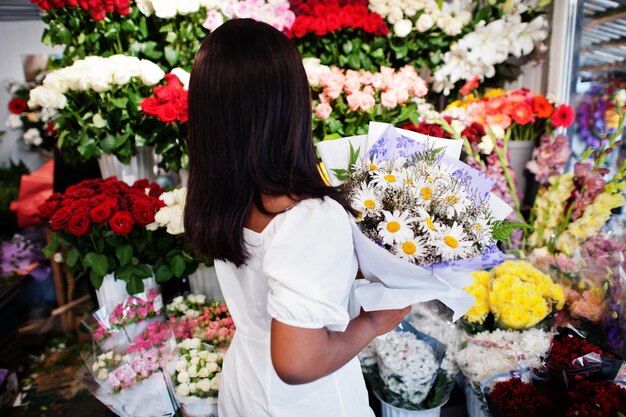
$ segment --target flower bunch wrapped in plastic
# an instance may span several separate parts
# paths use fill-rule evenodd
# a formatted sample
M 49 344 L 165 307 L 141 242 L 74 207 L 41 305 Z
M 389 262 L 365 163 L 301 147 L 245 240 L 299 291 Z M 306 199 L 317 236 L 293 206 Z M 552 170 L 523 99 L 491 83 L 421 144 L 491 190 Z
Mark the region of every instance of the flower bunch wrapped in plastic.
M 474 273 L 475 283 L 465 289 L 476 297 L 477 302 L 463 318 L 472 325 L 483 325 L 488 315 L 492 314 L 496 323 L 506 328 L 517 330 L 527 329 L 538 324 L 554 311 L 562 309 L 565 303 L 565 297 L 563 287 L 552 280 L 550 276 L 542 272 L 527 261 L 507 261 L 502 264 L 494 267 L 491 273 L 481 271 Z
M 228 311 L 226 304 L 215 302 L 207 303 L 206 298 L 202 295 L 195 295 L 191 294 L 185 298 L 176 298 L 168 307 L 167 313 L 169 317 L 169 323 L 178 340 L 190 338 L 197 338 L 219 349 L 224 349 L 228 347 L 234 335 L 235 329 L 234 322 Z
M 178 358 L 170 372 L 174 386 L 174 393 L 184 415 L 195 417 L 217 415 L 217 399 L 221 374 L 221 367 L 223 360 L 223 354 L 215 351 L 212 346 L 202 343 L 200 339 L 194 338 L 184 340 L 178 344 Z
M 190 294 L 184 297 L 182 296 L 175 297 L 166 307 L 166 312 L 169 317 L 182 317 L 190 319 L 198 318 L 202 313 L 205 307 L 209 305 L 204 294 Z

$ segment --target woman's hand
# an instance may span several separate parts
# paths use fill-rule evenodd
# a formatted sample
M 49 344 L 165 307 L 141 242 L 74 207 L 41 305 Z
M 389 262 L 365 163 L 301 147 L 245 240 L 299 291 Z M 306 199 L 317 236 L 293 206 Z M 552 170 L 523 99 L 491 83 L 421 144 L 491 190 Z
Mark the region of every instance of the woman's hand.
M 366 312 L 362 310 L 360 316 L 362 316 L 373 326 L 376 336 L 380 336 L 393 330 L 399 323 L 403 321 L 405 317 L 411 310 L 411 306 L 408 306 L 402 309 L 382 310 Z

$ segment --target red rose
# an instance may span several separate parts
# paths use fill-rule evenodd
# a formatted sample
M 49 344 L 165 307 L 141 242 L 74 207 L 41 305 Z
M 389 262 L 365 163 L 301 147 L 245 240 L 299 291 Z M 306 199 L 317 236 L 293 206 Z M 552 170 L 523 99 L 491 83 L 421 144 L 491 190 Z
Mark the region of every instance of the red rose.
M 314 22 L 313 28 L 314 32 L 317 36 L 323 36 L 327 34 L 328 32 L 326 22 L 327 21 L 323 18 L 316 18 Z
M 104 8 L 106 12 L 113 12 L 115 9 L 115 4 L 114 0 L 102 0 L 104 4 Z
M 82 211 L 89 210 L 90 208 L 90 203 L 89 199 L 85 198 L 81 198 L 74 201 L 70 206 L 70 207 L 74 212 L 78 211 Z
M 130 0 L 114 0 L 114 4 L 117 12 L 121 14 L 123 14 L 122 11 L 124 11 L 130 8 Z
M 176 89 L 168 86 L 158 86 L 154 88 L 154 94 L 157 99 L 162 103 L 166 103 L 173 100 L 178 97 L 178 93 Z
M 188 105 L 186 100 L 180 104 L 179 109 L 178 120 L 181 122 L 186 123 L 188 120 Z
M 51 2 L 52 7 L 57 8 L 61 8 L 65 6 L 65 1 L 63 0 L 49 0 L 50 4 Z
M 56 231 L 64 228 L 66 225 L 72 214 L 71 207 L 65 206 L 58 209 L 51 218 L 50 222 L 52 229 Z
M 158 107 L 157 113 L 157 117 L 162 121 L 166 123 L 171 123 L 176 121 L 179 112 L 175 105 L 171 103 L 166 103 Z
M 93 10 L 89 10 L 89 13 L 92 18 L 97 21 L 103 21 L 106 16 L 106 12 L 103 8 L 103 10 L 95 11 Z
M 65 197 L 78 199 L 83 198 L 88 198 L 93 197 L 95 193 L 93 189 L 79 185 L 72 185 L 66 190 Z
M 88 10 L 89 8 L 89 4 L 88 0 L 78 0 L 79 6 L 84 10 Z
M 93 222 L 98 223 L 103 223 L 107 221 L 111 217 L 112 209 L 110 205 L 104 204 L 95 207 L 90 210 L 90 216 Z
M 118 209 L 119 208 L 119 204 L 118 203 L 117 198 L 108 197 L 103 204 L 111 208 L 112 211 L 114 211 Z
M 143 112 L 147 114 L 152 116 L 156 116 L 159 106 L 159 102 L 156 98 L 150 97 L 151 98 L 146 98 L 142 100 L 140 106 Z
M 140 179 L 135 181 L 131 188 L 139 190 L 143 193 L 147 187 L 148 188 L 150 185 L 150 181 L 147 179 Z
M 133 219 L 139 224 L 144 226 L 154 222 L 155 209 L 149 200 L 145 199 L 141 200 L 138 199 L 133 203 L 132 212 Z
M 298 16 L 294 22 L 291 29 L 292 33 L 295 38 L 301 38 L 308 34 L 309 28 L 308 21 L 309 17 L 305 16 Z
M 78 0 L 66 0 L 66 5 L 72 7 L 77 7 L 78 5 Z
M 331 14 L 326 16 L 326 24 L 328 31 L 333 32 L 341 28 L 342 24 L 340 17 L 336 14 Z
M 171 73 L 169 73 L 165 75 L 165 80 L 168 86 L 172 88 L 179 89 L 183 89 L 183 85 L 182 83 L 177 76 Z
M 90 208 L 92 208 L 102 204 L 106 201 L 107 197 L 103 194 L 99 194 L 89 199 L 89 204 Z
M 562 127 L 567 128 L 572 125 L 575 119 L 575 114 L 571 105 L 561 104 L 552 115 L 552 123 L 554 127 Z
M 51 7 L 48 1 L 46 0 L 34 0 L 34 3 L 37 4 L 40 9 L 46 11 L 50 9 Z
M 118 211 L 110 218 L 108 222 L 113 232 L 120 235 L 125 235 L 129 234 L 132 230 L 134 225 L 134 221 L 131 215 L 128 211 Z
M 151 183 L 149 189 L 150 187 L 150 190 L 149 195 L 153 197 L 158 198 L 164 192 L 163 188 L 156 183 Z
M 53 216 L 55 212 L 58 208 L 60 204 L 59 201 L 53 200 L 47 200 L 39 206 L 37 211 L 40 218 L 44 220 L 49 220 Z
M 13 114 L 20 115 L 27 110 L 28 106 L 26 101 L 20 98 L 14 98 L 9 101 L 8 107 L 9 111 Z
M 90 220 L 86 212 L 80 212 L 75 214 L 69 219 L 68 224 L 67 223 L 69 232 L 79 237 L 85 235 L 89 230 L 90 224 Z

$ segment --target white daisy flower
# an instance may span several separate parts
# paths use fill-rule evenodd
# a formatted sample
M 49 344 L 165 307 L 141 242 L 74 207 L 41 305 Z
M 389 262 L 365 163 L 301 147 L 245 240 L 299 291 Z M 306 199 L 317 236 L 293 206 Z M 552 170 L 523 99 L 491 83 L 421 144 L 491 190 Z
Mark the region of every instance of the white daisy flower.
M 402 184 L 402 180 L 401 175 L 399 171 L 391 170 L 390 171 L 379 169 L 373 172 L 373 178 L 371 182 L 374 186 L 383 190 L 390 188 L 399 188 Z
M 427 179 L 423 179 L 418 181 L 415 187 L 416 196 L 420 202 L 422 202 L 428 205 L 430 204 L 436 194 L 436 185 L 434 181 L 430 181 Z
M 419 238 L 415 238 L 403 242 L 397 243 L 396 248 L 396 254 L 402 259 L 412 262 L 414 262 L 423 257 L 427 254 L 425 242 Z
M 445 213 L 448 218 L 453 218 L 454 216 L 461 215 L 470 206 L 471 202 L 466 193 L 460 190 L 452 190 L 445 192 L 442 196 L 442 203 Z
M 472 235 L 473 235 L 478 243 L 483 246 L 490 246 L 494 243 L 492 233 L 493 233 L 492 228 L 487 219 L 483 217 L 479 217 L 476 221 L 474 225 L 472 225 L 471 230 Z
M 411 226 L 416 219 L 409 217 L 409 213 L 406 211 L 401 212 L 398 210 L 394 210 L 394 212 L 384 211 L 382 212 L 385 218 L 378 226 L 379 234 L 385 244 L 391 245 L 395 243 L 403 242 L 414 239 L 414 235 Z
M 418 216 L 416 220 L 419 230 L 425 233 L 429 234 L 436 233 L 440 228 L 440 226 L 427 211 L 421 208 L 418 208 L 417 211 Z
M 467 236 L 463 230 L 461 225 L 454 222 L 453 226 L 442 226 L 440 231 L 437 237 L 433 239 L 438 255 L 441 255 L 444 261 L 450 261 L 465 256 L 472 246 L 472 242 L 466 240 Z
M 376 211 L 380 210 L 381 206 L 380 200 L 376 194 L 374 188 L 370 187 L 364 182 L 361 183 L 361 188 L 356 190 L 352 199 L 352 207 L 360 212 L 365 214 Z
M 400 170 L 400 180 L 403 185 L 409 187 L 414 187 L 419 182 L 415 173 L 412 169 L 408 168 L 404 168 Z

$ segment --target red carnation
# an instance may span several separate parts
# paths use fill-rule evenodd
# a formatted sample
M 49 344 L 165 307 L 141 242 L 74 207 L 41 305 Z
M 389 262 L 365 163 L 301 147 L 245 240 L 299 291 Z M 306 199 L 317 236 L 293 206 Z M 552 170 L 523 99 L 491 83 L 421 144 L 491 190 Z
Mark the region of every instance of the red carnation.
M 533 110 L 531 106 L 525 102 L 519 102 L 512 108 L 510 116 L 515 122 L 521 125 L 525 125 L 531 121 L 533 114 Z
M 575 119 L 575 114 L 571 105 L 561 104 L 552 115 L 552 118 L 551 118 L 553 126 L 558 128 L 559 127 L 567 128 L 572 125 Z
M 72 214 L 71 207 L 65 206 L 58 209 L 50 219 L 51 228 L 56 231 L 64 228 L 66 225 Z
M 154 222 L 155 209 L 148 199 L 138 200 L 133 203 L 132 212 L 133 219 L 139 224 L 144 226 Z
M 127 211 L 119 211 L 114 214 L 109 220 L 108 222 L 113 232 L 120 235 L 125 235 L 129 234 L 132 230 L 134 225 L 134 221 L 131 214 Z
M 178 93 L 176 89 L 172 87 L 168 86 L 158 86 L 154 88 L 154 94 L 157 99 L 162 103 L 166 103 L 171 101 L 178 97 Z
M 95 207 L 90 210 L 90 216 L 93 222 L 98 223 L 103 223 L 107 221 L 111 217 L 112 209 L 111 205 L 106 204 L 102 204 Z
M 90 220 L 86 212 L 81 211 L 73 215 L 72 215 L 68 222 L 68 228 L 69 232 L 79 237 L 85 235 L 89 230 L 90 224 Z
M 50 200 L 48 199 L 38 207 L 38 216 L 44 220 L 49 220 L 53 216 L 55 212 L 58 208 L 60 204 L 58 200 Z
M 174 104 L 170 103 L 166 103 L 158 107 L 157 113 L 157 117 L 162 121 L 166 123 L 171 123 L 177 120 L 178 114 L 178 110 Z
M 27 110 L 28 106 L 26 101 L 20 98 L 17 98 L 17 97 L 10 100 L 8 106 L 9 111 L 13 114 L 20 115 Z

